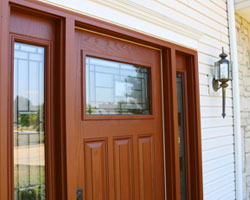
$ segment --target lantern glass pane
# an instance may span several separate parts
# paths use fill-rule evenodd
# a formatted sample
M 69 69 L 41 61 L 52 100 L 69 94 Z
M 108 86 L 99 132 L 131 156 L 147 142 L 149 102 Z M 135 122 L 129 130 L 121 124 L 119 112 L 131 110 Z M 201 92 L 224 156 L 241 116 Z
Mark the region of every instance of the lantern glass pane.
M 228 62 L 224 62 L 220 64 L 220 79 L 228 79 L 229 77 L 228 78 L 229 74 L 229 66 Z
M 214 71 L 215 80 L 221 79 L 220 78 L 219 66 L 219 62 L 215 62 L 215 66 Z

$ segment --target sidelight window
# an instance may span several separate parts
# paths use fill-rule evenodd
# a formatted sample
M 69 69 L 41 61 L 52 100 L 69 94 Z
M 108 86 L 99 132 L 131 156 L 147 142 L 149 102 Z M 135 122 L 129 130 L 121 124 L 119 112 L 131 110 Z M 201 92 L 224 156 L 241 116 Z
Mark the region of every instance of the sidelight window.
M 46 200 L 45 183 L 45 140 L 44 133 L 45 129 L 44 114 L 44 59 L 45 51 L 44 47 L 25 44 L 16 42 L 14 45 L 14 84 L 13 107 L 14 147 L 14 200 L 35 199 Z

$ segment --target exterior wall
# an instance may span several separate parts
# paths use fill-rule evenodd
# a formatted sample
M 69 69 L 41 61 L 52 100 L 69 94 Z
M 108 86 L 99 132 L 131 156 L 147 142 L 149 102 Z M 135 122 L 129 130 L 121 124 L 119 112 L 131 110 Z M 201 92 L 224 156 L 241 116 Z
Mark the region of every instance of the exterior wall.
M 203 171 L 204 193 L 204 200 L 227 199 L 225 200 L 235 199 L 235 180 L 233 118 L 233 109 L 231 84 L 227 90 L 226 109 L 227 116 L 224 120 L 221 116 L 222 106 L 221 90 L 215 93 L 211 88 L 211 77 L 213 74 L 213 63 L 220 58 L 218 56 L 221 52 L 222 45 L 227 53 L 229 53 L 229 42 L 226 0 L 177 0 L 173 1 L 155 0 L 115 0 L 73 0 L 69 1 L 65 0 L 50 0 L 51 3 L 75 10 L 75 11 L 132 29 L 143 33 L 188 47 L 198 50 L 198 57 L 200 77 L 201 122 L 202 130 Z
M 243 161 L 243 191 L 244 199 L 249 200 L 250 198 L 250 108 L 249 104 L 250 100 L 250 22 L 249 22 L 243 18 L 236 14 L 235 16 L 236 20 L 237 40 L 238 51 L 239 69 L 240 93 L 241 115 L 242 141 Z

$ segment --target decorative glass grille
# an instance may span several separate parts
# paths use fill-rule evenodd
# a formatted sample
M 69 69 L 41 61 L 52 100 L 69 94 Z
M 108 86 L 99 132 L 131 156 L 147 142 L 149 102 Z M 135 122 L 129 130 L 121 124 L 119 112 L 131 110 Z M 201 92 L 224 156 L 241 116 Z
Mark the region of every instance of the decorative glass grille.
M 89 115 L 147 115 L 151 114 L 150 105 L 150 69 L 145 67 L 128 64 L 112 61 L 96 58 L 90 57 L 86 57 L 86 110 L 85 112 Z
M 45 128 L 44 119 L 44 59 L 45 51 L 44 47 L 35 46 L 16 42 L 14 45 L 14 97 L 13 101 L 14 111 L 13 123 L 14 129 L 14 189 L 14 196 L 15 200 L 46 200 L 45 183 L 45 149 L 44 126 Z

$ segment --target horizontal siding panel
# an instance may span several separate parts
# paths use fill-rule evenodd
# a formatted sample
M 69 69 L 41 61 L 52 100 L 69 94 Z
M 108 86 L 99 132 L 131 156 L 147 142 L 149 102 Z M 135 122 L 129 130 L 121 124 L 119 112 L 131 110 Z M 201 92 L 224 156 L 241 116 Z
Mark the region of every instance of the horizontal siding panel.
M 235 134 L 234 133 L 233 126 L 231 125 L 229 126 L 219 127 L 213 128 L 209 127 L 211 128 L 202 129 L 202 138 L 203 140 L 215 138 L 220 137 L 225 137 L 231 135 Z
M 212 2 L 216 5 L 220 7 L 221 8 L 226 11 L 227 9 L 227 5 L 225 1 L 223 0 L 209 0 Z
M 228 136 L 227 136 L 210 139 L 204 140 L 202 142 L 202 146 L 203 150 L 210 150 L 218 147 L 221 146 L 233 145 L 233 139 L 234 139 L 232 135 Z
M 211 78 L 211 80 L 209 79 L 208 81 L 211 81 L 211 83 L 208 85 L 204 84 L 200 84 L 200 88 L 202 88 L 206 87 L 205 90 L 206 91 L 201 91 L 200 95 L 203 96 L 208 96 L 212 98 L 214 97 L 216 98 L 220 98 L 218 97 L 222 98 L 222 91 L 220 88 L 218 91 L 214 91 L 212 84 L 212 80 Z M 228 83 L 229 86 L 226 89 L 226 97 L 227 99 L 231 99 L 233 98 L 233 94 L 232 89 L 230 84 Z M 211 90 L 210 88 L 211 86 Z
M 220 24 L 222 23 L 218 20 L 212 20 L 211 17 L 212 16 L 208 17 L 206 15 L 202 14 L 191 8 L 177 1 L 170 1 L 160 0 L 156 0 L 157 2 L 161 2 L 161 4 L 166 6 L 166 8 L 168 7 L 173 10 L 173 9 L 183 15 L 190 17 L 190 20 L 193 20 L 208 26 L 209 27 L 213 29 L 220 30 L 222 34 L 227 35 L 227 31 L 226 33 L 227 28 L 227 24 Z M 150 0 L 149 3 L 150 5 Z
M 234 173 L 235 170 L 234 163 L 232 163 L 228 165 L 221 168 L 217 169 L 213 171 L 207 172 L 209 173 L 204 173 L 203 179 L 203 183 L 205 184 L 209 184 L 209 183 L 217 180 L 227 175 L 227 174 L 231 174 Z
M 209 183 L 210 184 L 204 184 L 204 196 L 207 196 L 213 192 L 221 188 L 226 185 L 231 184 L 233 181 L 234 183 L 234 172 L 233 172 L 229 174 L 228 174 L 225 176 L 221 177 L 221 178 Z
M 201 118 L 201 127 L 204 128 L 219 127 L 225 126 L 229 126 L 233 124 L 233 118 L 231 117 L 226 117 L 224 118 L 221 117 L 217 118 Z
M 235 190 L 230 193 L 225 194 L 223 197 L 222 196 L 220 200 L 235 200 L 236 198 L 235 199 L 236 193 L 235 195 Z
M 228 156 L 229 154 L 233 154 L 234 152 L 234 146 L 232 145 L 227 145 L 229 146 L 218 147 L 220 148 L 215 148 L 211 150 L 206 150 L 208 151 L 203 150 L 203 162 L 209 161 L 212 160 L 223 157 L 224 156 Z
M 200 99 L 201 103 L 200 101 L 201 106 L 205 106 L 218 107 L 222 107 L 222 98 L 219 96 L 214 97 L 208 96 L 200 96 Z M 232 107 L 233 103 L 232 105 L 232 98 L 227 97 L 226 100 L 226 106 L 228 107 Z
M 233 164 L 234 164 L 234 154 L 230 154 L 213 160 L 208 161 L 203 163 L 203 174 L 205 174 L 209 172 L 213 171 L 219 168 L 222 168 L 228 165 Z
M 229 43 L 229 37 L 222 37 L 226 39 L 223 40 L 222 38 L 215 38 L 212 36 L 208 35 L 204 35 L 200 40 L 201 43 L 202 41 L 202 43 L 212 47 L 219 48 L 223 47 L 222 46 L 226 48 L 227 50 L 228 52 L 229 50 L 229 46 L 228 41 Z
M 211 98 L 221 98 L 221 102 L 222 100 L 222 91 L 221 89 L 216 92 L 213 90 L 213 87 L 210 91 L 210 88 L 208 91 L 208 95 L 203 94 L 205 95 L 203 95 L 201 92 L 200 96 L 207 96 Z M 228 88 L 227 86 L 226 95 L 226 99 L 230 99 L 233 100 L 232 96 L 233 94 L 231 88 Z M 227 107 L 232 107 L 230 106 L 229 106 L 226 104 Z M 201 85 L 201 86 L 205 86 L 205 85 Z M 206 85 L 207 87 L 211 87 L 209 86 L 208 86 Z M 219 105 L 220 106 L 222 106 L 222 104 Z M 216 106 L 215 104 L 214 107 L 216 107 Z M 212 85 L 210 86 L 212 87 Z M 218 104 L 217 106 L 218 107 Z
M 217 44 L 219 47 L 219 44 L 223 44 L 224 47 L 224 45 L 227 46 L 229 45 L 229 37 L 227 35 L 217 34 L 219 33 L 213 34 L 213 30 L 209 30 L 211 31 L 209 33 L 205 33 L 201 40 L 201 42 L 205 42 L 203 43 L 210 45 L 208 46 L 213 46 L 217 47 Z M 211 43 L 209 44 L 208 42 L 210 39 L 218 42 L 215 43 Z
M 221 7 L 218 5 L 216 5 L 209 0 L 195 0 L 196 2 L 200 4 L 209 8 L 210 9 L 211 9 L 219 15 L 223 16 L 221 17 L 225 17 L 227 16 L 227 12 L 224 8 L 224 7 L 225 6 Z
M 200 63 L 212 66 L 214 66 L 214 64 L 218 59 L 220 57 L 214 56 L 210 56 L 201 52 L 198 51 L 198 55 L 199 65 Z
M 209 87 L 206 85 L 200 85 L 200 95 L 207 96 L 209 95 Z
M 227 24 L 227 18 L 225 16 L 227 15 L 220 15 L 217 13 L 212 9 L 210 9 L 216 7 L 214 6 L 210 8 L 207 7 L 202 4 L 199 3 L 195 1 L 190 1 L 192 2 L 185 0 L 178 0 L 187 6 L 205 16 L 217 22 L 218 23 L 223 24 L 221 25 L 226 26 Z
M 202 118 L 207 117 L 205 118 L 210 117 L 221 117 L 222 112 L 222 108 L 216 107 L 201 107 L 201 116 Z M 228 107 L 226 109 L 226 116 L 228 117 L 232 117 L 233 115 L 233 109 Z M 225 131 L 223 130 L 222 130 L 223 132 Z
M 217 60 L 221 59 L 220 58 L 219 56 L 222 51 L 221 46 L 217 45 L 219 46 L 215 47 L 209 46 L 200 42 L 199 41 L 198 47 L 198 51 L 202 53 L 206 53 L 204 54 L 211 56 L 217 55 Z M 225 50 L 225 53 L 229 54 L 228 46 L 224 46 Z
M 138 0 L 133 2 L 142 5 L 147 8 L 166 16 L 168 16 L 174 19 L 181 19 L 181 23 L 186 24 L 187 24 L 192 27 L 198 28 L 207 35 L 208 35 L 215 38 L 220 38 L 225 41 L 228 41 L 227 27 L 214 22 L 213 22 L 207 18 L 203 15 L 197 15 L 197 13 L 192 13 L 195 11 L 191 11 L 191 13 L 187 14 L 187 15 L 181 12 L 187 12 L 188 8 L 182 4 L 177 2 L 178 1 L 169 1 L 157 0 L 157 5 L 155 2 L 151 1 L 147 1 Z M 200 16 L 199 18 L 195 16 Z M 202 18 L 203 20 L 200 19 Z
M 208 75 L 200 74 L 199 74 L 199 83 L 203 85 L 208 85 L 209 83 L 209 81 L 208 78 L 209 80 Z
M 213 75 L 214 67 L 215 66 L 207 64 L 201 63 L 198 64 L 199 68 L 199 73 L 202 74 L 206 74 Z
M 213 67 L 215 62 L 219 60 L 220 59 L 218 54 L 216 55 L 215 53 L 213 57 L 213 55 L 209 55 L 205 53 L 198 51 L 198 61 L 200 66 L 200 64 L 207 65 Z
M 235 183 L 233 182 L 226 185 L 225 185 L 214 192 L 213 192 L 206 196 L 205 197 L 204 199 L 207 200 L 234 200 L 235 198 Z

